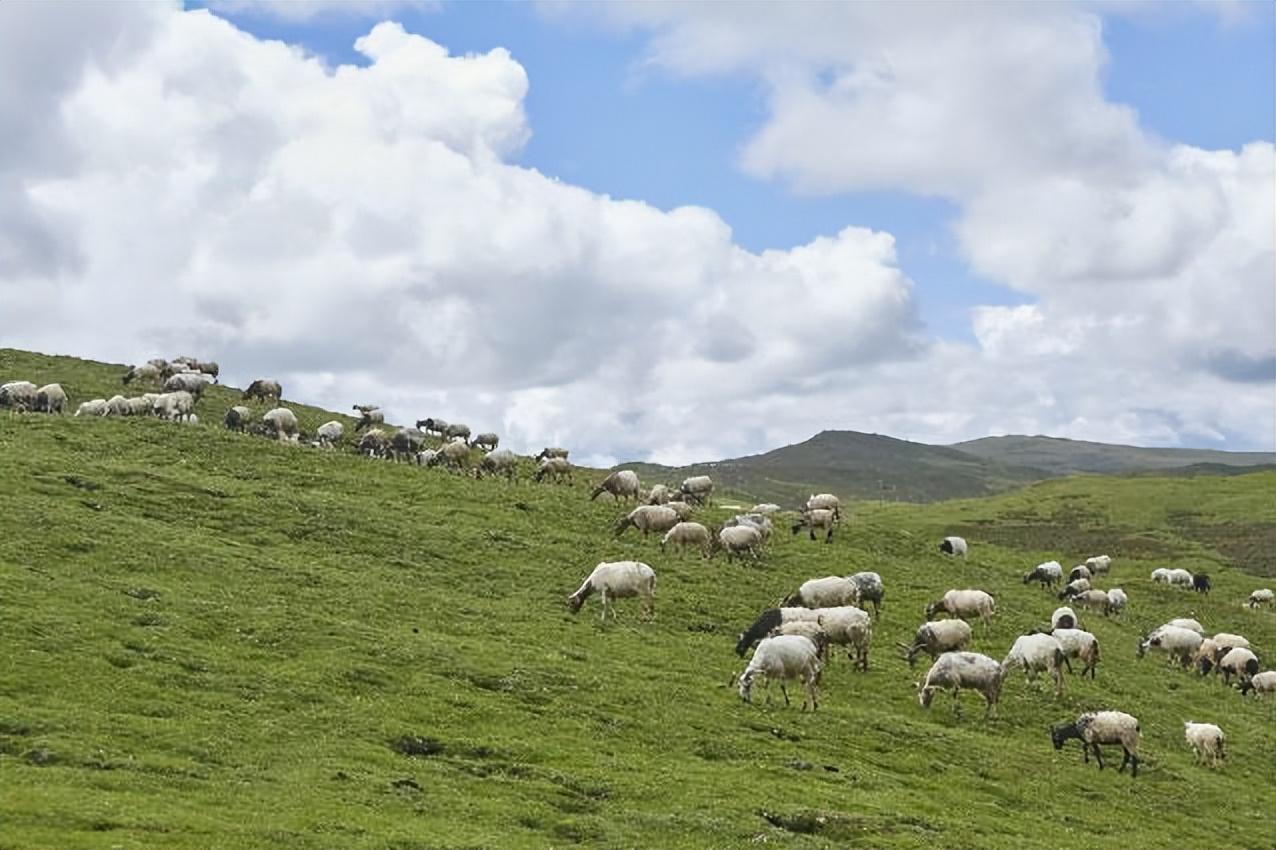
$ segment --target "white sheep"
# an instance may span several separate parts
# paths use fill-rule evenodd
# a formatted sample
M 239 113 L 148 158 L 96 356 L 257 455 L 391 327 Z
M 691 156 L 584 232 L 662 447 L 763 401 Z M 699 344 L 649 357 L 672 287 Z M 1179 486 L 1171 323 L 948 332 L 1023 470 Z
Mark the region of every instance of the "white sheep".
M 1232 676 L 1236 676 L 1241 679 L 1250 678 L 1260 672 L 1260 664 L 1255 654 L 1249 648 L 1237 646 L 1227 650 L 1218 663 L 1218 669 L 1222 676 L 1225 684 L 1230 685 Z
M 934 662 L 923 681 L 917 684 L 919 704 L 924 708 L 929 708 L 936 690 L 951 690 L 955 714 L 960 714 L 960 689 L 970 689 L 978 691 L 984 696 L 986 703 L 986 716 L 995 716 L 997 703 L 999 699 L 1004 672 L 1000 664 L 988 656 L 977 653 L 963 651 L 944 653 Z
M 819 648 L 810 638 L 799 635 L 780 635 L 763 639 L 739 679 L 739 693 L 742 700 L 750 703 L 753 682 L 760 675 L 767 681 L 779 679 L 786 704 L 791 704 L 784 683 L 790 679 L 800 679 L 806 691 L 803 709 L 809 701 L 812 712 L 818 709 L 817 685 L 822 666 L 819 657 Z
M 679 522 L 662 537 L 661 546 L 663 552 L 669 543 L 673 543 L 678 549 L 680 556 L 684 554 L 687 546 L 694 546 L 699 548 L 704 559 L 710 557 L 712 545 L 712 535 L 704 525 L 694 522 Z
M 1069 572 L 1068 579 L 1069 582 L 1074 582 L 1080 579 L 1085 579 L 1087 582 L 1094 577 L 1092 571 L 1084 565 L 1078 565 Z
M 195 397 L 190 393 L 183 390 L 168 392 L 157 395 L 152 405 L 152 413 L 159 417 L 177 421 L 187 418 L 194 414 Z
M 1070 659 L 1076 658 L 1085 665 L 1080 675 L 1083 679 L 1088 672 L 1092 680 L 1095 676 L 1097 665 L 1100 659 L 1099 644 L 1097 637 L 1089 631 L 1073 628 L 1059 628 L 1053 630 L 1051 634 L 1058 640 L 1063 649 L 1065 662 L 1072 673 Z
M 1091 584 L 1088 578 L 1077 578 L 1069 582 L 1059 594 L 1059 599 L 1065 599 L 1083 592 L 1090 590 Z
M 1051 630 L 1062 628 L 1079 628 L 1079 619 L 1073 609 L 1068 606 L 1061 606 L 1054 611 L 1051 618 Z
M 816 529 L 826 530 L 824 543 L 831 543 L 834 529 L 838 522 L 838 516 L 832 509 L 811 509 L 802 513 L 797 521 L 791 528 L 793 534 L 797 534 L 804 528 L 808 529 L 811 541 L 816 539 Z
M 973 589 L 959 590 L 948 590 L 939 600 L 929 604 L 926 609 L 926 619 L 933 619 L 936 613 L 946 613 L 952 617 L 965 620 L 980 617 L 986 629 L 990 624 L 990 619 L 996 614 L 996 603 L 994 597 L 985 591 Z
M 613 529 L 614 534 L 617 538 L 627 529 L 631 527 L 637 528 L 646 538 L 650 532 L 665 532 L 673 528 L 680 520 L 678 513 L 667 506 L 647 505 L 640 505 L 618 520 Z
M 1151 574 L 1151 580 L 1156 583 L 1170 584 L 1170 570 L 1166 568 L 1155 568 Z
M 1221 728 L 1214 724 L 1185 721 L 1185 740 L 1194 752 L 1195 760 L 1198 765 L 1207 759 L 1211 768 L 1216 767 L 1219 761 L 1226 759 L 1225 746 L 1225 736 Z
M 471 443 L 473 447 L 478 448 L 489 453 L 496 450 L 499 445 L 499 437 L 495 433 L 487 432 L 478 434 L 474 437 Z
M 569 457 L 569 449 L 558 447 L 545 447 L 534 459 L 537 463 L 550 458 L 561 458 L 565 460 Z M 448 423 L 441 423 L 444 429 Z M 417 426 L 420 427 L 420 422 Z
M 680 521 L 689 521 L 692 517 L 694 513 L 694 507 L 688 503 L 680 500 L 672 500 L 665 503 L 664 506 L 669 508 L 678 514 Z
M 53 383 L 38 388 L 36 395 L 35 410 L 42 412 L 62 415 L 68 402 L 67 394 L 59 384 Z
M 1000 665 L 1006 673 L 1017 667 L 1022 667 L 1029 682 L 1035 682 L 1037 672 L 1048 671 L 1055 683 L 1055 696 L 1060 697 L 1063 693 L 1063 682 L 1062 671 L 1065 660 L 1065 654 L 1061 642 L 1050 634 L 1034 633 L 1019 636 Z
M 230 407 L 226 412 L 223 421 L 226 428 L 232 431 L 243 432 L 248 426 L 251 415 L 251 411 L 247 406 L 238 405 Z
M 758 530 L 764 544 L 768 543 L 775 528 L 769 517 L 761 514 L 738 514 L 725 522 L 723 527 L 732 527 L 742 525 L 748 525 Z
M 1192 630 L 1171 625 L 1165 625 L 1156 629 L 1141 639 L 1138 645 L 1137 657 L 1142 658 L 1149 648 L 1165 652 L 1172 663 L 1176 662 L 1185 667 L 1189 666 L 1204 639 L 1202 635 Z
M 848 649 L 848 656 L 858 668 L 867 672 L 869 664 L 869 653 L 872 636 L 872 621 L 867 612 L 855 606 L 843 605 L 844 606 L 816 608 L 816 621 L 825 632 L 831 644 L 843 646 Z
M 1276 669 L 1259 673 L 1240 682 L 1240 689 L 1242 696 L 1253 690 L 1257 696 L 1276 695 Z
M 1189 570 L 1179 568 L 1169 570 L 1168 577 L 1168 583 L 1172 586 L 1184 587 L 1189 589 L 1193 588 L 1193 575 Z
M 591 491 L 590 498 L 591 502 L 604 492 L 610 493 L 614 500 L 629 499 L 638 500 L 640 489 L 640 484 L 638 474 L 631 470 L 618 470 L 612 472 Z
M 78 407 L 74 415 L 75 417 L 83 416 L 87 417 L 94 416 L 107 416 L 109 411 L 107 399 L 94 399 L 88 401 L 82 402 Z
M 964 538 L 956 536 L 947 536 L 939 543 L 939 552 L 955 556 L 967 557 L 968 553 L 968 546 L 967 542 Z
M 1082 608 L 1097 611 L 1107 615 L 1110 607 L 1110 600 L 1108 595 L 1105 591 L 1094 589 L 1088 589 L 1070 596 L 1069 602 Z
M 316 437 L 320 445 L 324 447 L 331 448 L 335 447 L 342 440 L 344 433 L 344 426 L 340 421 L 332 420 L 321 425 L 316 431 Z
M 654 505 L 662 505 L 672 501 L 675 492 L 665 484 L 658 484 L 653 486 L 644 501 L 645 504 Z
M 733 557 L 741 557 L 747 553 L 754 560 L 758 560 L 762 541 L 761 533 L 751 525 L 741 525 L 720 529 L 712 545 L 713 551 L 724 550 L 729 564 Z
M 441 465 L 455 471 L 463 472 L 468 468 L 470 457 L 470 449 L 467 443 L 460 441 L 444 443 L 437 451 L 433 459 L 433 465 Z
M 829 636 L 817 621 L 799 620 L 795 620 L 782 623 L 768 633 L 766 637 L 773 637 L 783 635 L 800 635 L 808 638 L 816 645 L 818 655 L 822 663 L 826 661 L 827 647 L 829 643 Z
M 857 584 L 848 578 L 837 576 L 826 577 L 807 580 L 801 584 L 798 590 L 781 602 L 781 606 L 814 608 L 833 607 L 858 604 L 859 598 L 859 590 Z
M 1108 610 L 1111 615 L 1120 615 L 1126 608 L 1128 604 L 1128 597 L 1122 588 L 1112 588 L 1107 591 L 1108 601 Z
M 131 415 L 131 409 L 128 398 L 118 394 L 107 400 L 108 411 L 107 415 L 112 416 L 125 417 Z
M 365 454 L 371 457 L 384 457 L 388 451 L 388 439 L 382 429 L 372 428 L 361 435 L 356 446 L 356 451 L 361 454 Z
M 605 622 L 609 608 L 614 621 L 617 617 L 612 600 L 620 598 L 641 597 L 644 615 L 649 618 L 654 616 L 654 597 L 656 578 L 654 571 L 648 564 L 634 561 L 613 562 L 600 562 L 591 572 L 577 591 L 567 598 L 567 604 L 573 614 L 578 613 L 586 599 L 595 592 L 599 593 L 602 605 L 601 620 Z
M 712 494 L 714 486 L 710 477 L 706 475 L 687 477 L 681 484 L 679 490 L 685 502 L 702 505 L 712 503 Z
M 1112 558 L 1107 555 L 1099 555 L 1086 558 L 1085 565 L 1095 574 L 1110 572 Z
M 1276 591 L 1265 588 L 1253 591 L 1248 598 L 1247 605 L 1251 608 L 1257 608 L 1264 605 L 1269 606 L 1276 604 Z
M 1123 771 L 1127 763 L 1132 764 L 1132 776 L 1137 778 L 1140 728 L 1137 718 L 1124 712 L 1116 711 L 1085 712 L 1074 723 L 1051 729 L 1052 740 L 1056 750 L 1060 750 L 1068 739 L 1077 738 L 1082 741 L 1084 761 L 1088 764 L 1090 752 L 1094 754 L 1101 771 L 1103 764 L 1100 745 L 1120 745 L 1123 749 L 1123 758 L 1119 771 Z
M 154 364 L 148 363 L 132 366 L 122 379 L 122 383 L 129 384 L 134 380 L 143 381 L 158 382 L 161 377 L 161 369 Z
M 508 482 L 512 483 L 516 480 L 517 468 L 517 456 L 510 449 L 496 449 L 487 453 L 480 461 L 476 474 L 480 477 L 485 474 L 504 475 Z
M 1196 632 L 1204 637 L 1204 628 L 1200 622 L 1192 618 L 1176 618 L 1167 622 L 1165 625 L 1188 629 Z
M 0 406 L 9 407 L 12 412 L 19 413 L 34 410 L 36 405 L 38 389 L 34 383 L 27 381 L 11 381 L 0 386 Z
M 262 422 L 267 436 L 273 436 L 281 442 L 297 442 L 300 434 L 298 421 L 296 416 L 289 408 L 277 407 L 266 412 L 262 417 Z
M 201 398 L 206 385 L 206 380 L 198 374 L 190 373 L 179 373 L 171 376 L 163 383 L 163 390 L 170 393 L 180 391 L 188 392 L 197 399 Z
M 910 667 L 914 666 L 916 657 L 921 652 L 927 653 L 933 660 L 942 653 L 962 650 L 968 647 L 972 636 L 972 631 L 969 624 L 961 620 L 940 620 L 923 623 L 916 632 L 912 645 L 897 644 L 903 651 Z
M 835 517 L 840 520 L 841 516 L 840 505 L 840 501 L 838 497 L 829 493 L 824 493 L 820 494 L 814 494 L 809 497 L 803 508 L 803 512 L 808 512 L 814 510 L 828 510 L 832 511 Z
M 782 510 L 779 505 L 772 503 L 761 503 L 753 506 L 749 512 L 769 516 Z
M 571 483 L 573 466 L 565 457 L 557 456 L 551 456 L 541 460 L 537 469 L 533 476 L 535 481 L 539 482 L 548 477 L 555 482 L 560 482 L 564 479 Z
M 1033 570 L 1023 576 L 1023 583 L 1027 584 L 1034 581 L 1038 582 L 1044 587 L 1053 587 L 1063 579 L 1063 570 L 1061 564 L 1057 561 L 1049 561 L 1037 565 Z

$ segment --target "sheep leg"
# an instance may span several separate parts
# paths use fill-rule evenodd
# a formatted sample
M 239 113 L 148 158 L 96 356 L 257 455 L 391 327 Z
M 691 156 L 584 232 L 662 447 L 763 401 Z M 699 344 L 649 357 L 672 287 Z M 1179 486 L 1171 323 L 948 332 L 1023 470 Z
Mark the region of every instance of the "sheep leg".
M 785 683 L 781 680 L 780 688 L 785 700 L 786 707 L 791 705 L 791 703 L 787 691 Z
M 1071 666 L 1069 658 L 1065 657 L 1064 661 L 1067 671 L 1070 675 L 1074 673 L 1073 669 Z M 1084 676 L 1084 670 L 1083 673 Z
M 827 533 L 824 542 L 827 544 L 831 543 L 832 538 L 833 534 L 833 528 L 830 526 L 827 531 Z
M 1100 770 L 1103 770 L 1104 765 L 1101 753 L 1101 749 L 1099 743 L 1092 743 L 1091 746 L 1092 749 Z

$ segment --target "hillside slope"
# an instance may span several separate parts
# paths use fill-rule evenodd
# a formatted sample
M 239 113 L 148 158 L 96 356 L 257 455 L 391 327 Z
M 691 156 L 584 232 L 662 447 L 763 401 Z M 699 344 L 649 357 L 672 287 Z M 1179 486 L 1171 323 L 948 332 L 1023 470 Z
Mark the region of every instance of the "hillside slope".
M 1186 467 L 1215 465 L 1229 467 L 1246 467 L 1276 464 L 1276 452 L 1233 452 L 1197 449 L 1151 448 L 1099 443 L 1044 436 L 1026 436 L 1012 435 L 985 438 L 954 444 L 952 448 L 989 461 L 1041 469 L 1056 475 L 1078 473 L 1117 473 L 1179 470 Z
M 676 482 L 689 475 L 709 474 L 730 490 L 756 501 L 771 501 L 790 506 L 800 505 L 812 491 L 830 491 L 849 498 L 920 502 L 993 494 L 1052 476 L 1048 472 L 984 460 L 950 448 L 927 445 L 874 434 L 845 431 L 823 431 L 808 440 L 758 455 L 676 468 L 636 463 L 621 464 L 653 478 Z
M 1192 612 L 1211 628 L 1247 634 L 1266 662 L 1276 651 L 1276 612 L 1245 610 L 1239 603 L 1261 581 L 1233 567 L 1234 557 L 1201 541 L 1196 525 L 1244 538 L 1252 525 L 1272 522 L 1273 473 L 1210 480 L 1189 493 L 1176 480 L 1087 478 L 1045 482 L 1008 496 L 929 506 L 863 505 L 829 546 L 781 533 L 761 565 L 678 559 L 635 535 L 615 540 L 607 529 L 621 508 L 587 500 L 588 470 L 571 486 L 509 485 L 151 420 L 96 420 L 0 414 L 0 611 L 8 649 L 0 670 L 0 848 L 170 848 L 737 847 L 762 841 L 798 848 L 1169 848 L 1270 847 L 1276 770 L 1272 708 L 1133 652 L 1147 626 Z M 998 593 L 1000 613 L 990 630 L 976 629 L 975 648 L 1000 659 L 1016 635 L 1045 621 L 1058 601 L 1018 580 L 1024 569 L 1050 556 L 1070 564 L 1111 542 L 1115 575 L 1133 599 L 1124 621 L 1087 618 L 1105 648 L 1096 682 L 1070 678 L 1062 700 L 1011 676 L 997 718 L 986 722 L 973 694 L 958 720 L 941 698 L 929 712 L 917 707 L 911 671 L 892 648 L 912 635 L 925 602 L 949 587 L 982 586 Z M 740 629 L 805 578 L 856 569 L 877 569 L 889 587 L 869 673 L 852 673 L 841 656 L 825 672 L 820 710 L 812 716 L 775 699 L 744 706 L 726 682 L 743 665 L 730 650 Z M 1075 744 L 1055 753 L 1045 728 L 1096 706 L 1122 707 L 1143 721 L 1143 768 L 1138 779 L 1083 764 Z M 619 622 L 600 627 L 595 599 L 573 618 L 562 602 L 599 559 L 645 559 L 659 573 L 656 620 L 641 623 L 633 600 L 621 600 Z M 1195 765 L 1182 740 L 1182 720 L 1216 720 L 1228 731 L 1229 762 L 1216 772 Z M 1151 566 L 1180 565 L 1212 572 L 1216 589 L 1208 599 L 1148 583 Z M 934 552 L 938 533 L 966 528 L 972 558 L 956 562 Z M 86 385 L 111 379 L 107 366 L 51 361 Z M 199 413 L 215 421 L 214 397 Z M 1146 534 L 1156 551 L 1133 545 Z

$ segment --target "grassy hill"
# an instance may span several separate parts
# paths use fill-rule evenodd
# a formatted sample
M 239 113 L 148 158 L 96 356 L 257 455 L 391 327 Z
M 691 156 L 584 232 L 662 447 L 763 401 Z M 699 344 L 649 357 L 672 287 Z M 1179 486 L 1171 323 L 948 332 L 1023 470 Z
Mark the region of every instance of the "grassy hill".
M 793 506 L 803 503 L 812 492 L 834 492 L 844 497 L 919 502 L 993 494 L 1051 477 L 1052 473 L 978 458 L 952 448 L 933 446 L 878 435 L 847 431 L 823 431 L 808 440 L 758 455 L 675 468 L 636 463 L 622 464 L 653 480 L 676 482 L 689 475 L 708 474 L 726 488 L 744 498 Z
M 1197 467 L 1196 472 L 1210 472 L 1209 467 L 1250 467 L 1276 464 L 1276 452 L 1233 452 L 1197 449 L 1149 448 L 1099 443 L 1043 436 L 1014 436 L 990 437 L 954 444 L 951 448 L 991 461 L 1045 470 L 1056 475 L 1079 473 L 1119 473 L 1161 471 L 1177 471 L 1186 467 Z
M 605 847 L 728 848 L 763 843 L 796 848 L 1270 848 L 1276 789 L 1276 709 L 1133 652 L 1143 628 L 1192 613 L 1210 628 L 1247 634 L 1266 663 L 1276 656 L 1276 613 L 1239 604 L 1272 571 L 1248 553 L 1271 549 L 1276 473 L 1198 479 L 1082 478 L 1044 482 L 1009 495 L 930 506 L 861 504 L 830 546 L 779 534 L 761 565 L 681 560 L 634 535 L 614 541 L 607 529 L 621 507 L 587 500 L 588 470 L 571 486 L 503 484 L 161 421 L 0 415 L 0 615 L 7 651 L 0 667 L 0 848 L 479 848 Z M 986 721 L 972 694 L 959 720 L 941 698 L 928 713 L 917 706 L 911 672 L 892 647 L 912 636 L 925 602 L 950 587 L 980 586 L 997 593 L 1001 612 L 990 630 L 976 629 L 975 648 L 1001 659 L 1016 634 L 1045 622 L 1058 601 L 1018 577 L 1046 557 L 1072 564 L 1099 549 L 1115 556 L 1112 580 L 1132 597 L 1125 621 L 1086 617 L 1105 654 L 1095 682 L 1071 679 L 1061 701 L 1012 675 L 997 719 Z M 763 701 L 744 706 L 726 682 L 743 665 L 731 651 L 738 630 L 805 578 L 860 569 L 881 571 L 888 588 L 869 673 L 852 673 L 843 657 L 829 664 L 817 714 Z M 1144 770 L 1137 780 L 1082 764 L 1075 742 L 1055 753 L 1045 728 L 1093 707 L 1121 707 L 1142 719 Z M 621 601 L 619 623 L 600 627 L 595 599 L 574 619 L 562 603 L 597 561 L 631 557 L 649 562 L 658 573 L 656 620 L 641 623 L 633 600 Z M 0 380 L 64 378 L 77 402 L 118 382 L 118 367 L 0 352 Z M 1182 737 L 1183 720 L 1216 721 L 1228 732 L 1229 762 L 1216 772 L 1195 765 Z M 1162 564 L 1212 572 L 1216 590 L 1207 598 L 1150 584 L 1147 572 Z M 969 561 L 948 560 L 934 551 L 938 535 L 960 529 L 973 544 Z M 213 423 L 231 390 L 213 392 L 198 412 Z M 307 424 L 330 414 L 302 409 Z

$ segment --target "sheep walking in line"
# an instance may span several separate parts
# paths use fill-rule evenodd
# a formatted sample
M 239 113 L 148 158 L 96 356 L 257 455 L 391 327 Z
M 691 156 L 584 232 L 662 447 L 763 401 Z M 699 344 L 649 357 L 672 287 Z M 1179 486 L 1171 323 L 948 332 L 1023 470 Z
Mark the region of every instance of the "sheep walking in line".
M 647 564 L 634 561 L 600 562 L 584 581 L 578 590 L 567 598 L 567 604 L 573 614 L 577 614 L 587 598 L 595 593 L 599 594 L 602 607 L 601 620 L 605 623 L 608 612 L 616 619 L 614 600 L 620 598 L 639 597 L 642 601 L 644 616 L 649 619 L 654 616 L 654 597 L 656 577 L 653 569 Z
M 996 661 L 983 654 L 962 651 L 944 653 L 934 662 L 923 681 L 918 684 L 919 705 L 929 709 L 936 691 L 946 690 L 952 693 L 954 714 L 961 716 L 960 691 L 964 689 L 976 690 L 982 694 L 986 702 L 985 717 L 995 716 L 1005 671 Z
M 918 628 L 911 645 L 900 643 L 896 644 L 905 652 L 905 657 L 910 667 L 914 666 L 917 655 L 924 652 L 934 660 L 943 653 L 963 650 L 968 647 L 972 637 L 972 630 L 969 624 L 961 620 L 939 620 L 927 622 Z
M 1123 759 L 1118 772 L 1124 771 L 1126 764 L 1132 764 L 1132 777 L 1137 777 L 1138 767 L 1138 750 L 1140 727 L 1137 719 L 1131 715 L 1118 711 L 1085 712 L 1073 723 L 1051 729 L 1052 742 L 1056 750 L 1061 750 L 1066 741 L 1073 738 L 1081 740 L 1083 747 L 1083 759 L 1088 764 L 1090 752 L 1096 757 L 1100 771 L 1104 766 L 1100 747 L 1104 745 L 1120 745 L 1123 750 Z
M 1185 740 L 1194 753 L 1196 763 L 1200 764 L 1207 761 L 1211 768 L 1217 767 L 1218 762 L 1226 760 L 1225 743 L 1225 736 L 1220 727 L 1214 724 L 1185 721 Z
M 941 541 L 938 548 L 941 553 L 964 558 L 968 557 L 968 546 L 967 542 L 964 538 L 956 536 L 947 536 Z
M 818 710 L 818 693 L 817 688 L 822 666 L 819 656 L 819 647 L 812 639 L 799 635 L 777 635 L 762 640 L 746 668 L 739 676 L 739 695 L 744 702 L 751 702 L 752 689 L 755 679 L 762 677 L 768 685 L 771 680 L 779 680 L 786 705 L 791 705 L 784 682 L 793 679 L 800 680 L 805 688 L 804 711 L 809 702 L 812 711 Z
M 632 499 L 636 502 L 639 498 L 640 484 L 638 475 L 631 470 L 618 470 L 611 473 L 591 491 L 590 500 L 592 501 L 605 492 L 609 493 L 616 502 L 622 499 Z
M 1062 697 L 1064 690 L 1062 672 L 1065 659 L 1064 649 L 1059 641 L 1051 635 L 1034 633 L 1020 636 L 1016 639 L 1010 651 L 1001 664 L 1003 671 L 1007 674 L 1016 667 L 1023 667 L 1028 682 L 1035 683 L 1038 672 L 1047 671 L 1055 683 L 1055 697 Z

